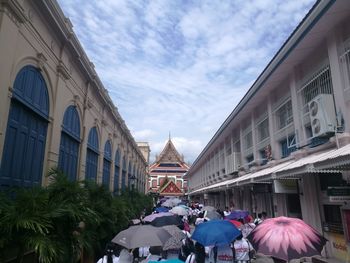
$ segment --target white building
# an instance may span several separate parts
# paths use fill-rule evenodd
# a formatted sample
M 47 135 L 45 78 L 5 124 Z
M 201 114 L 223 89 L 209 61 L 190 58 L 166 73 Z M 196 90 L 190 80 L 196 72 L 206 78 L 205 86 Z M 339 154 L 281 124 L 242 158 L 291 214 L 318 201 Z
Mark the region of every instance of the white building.
M 246 94 L 218 130 L 194 162 L 187 174 L 190 198 L 210 205 L 224 207 L 234 203 L 236 209 L 246 209 L 254 213 L 266 211 L 270 217 L 282 215 L 301 218 L 319 230 L 329 240 L 326 251 L 327 255 L 345 261 L 350 253 L 350 181 L 349 177 L 350 161 L 350 2 L 346 0 L 322 0 L 317 2 L 312 9 L 283 45 Z

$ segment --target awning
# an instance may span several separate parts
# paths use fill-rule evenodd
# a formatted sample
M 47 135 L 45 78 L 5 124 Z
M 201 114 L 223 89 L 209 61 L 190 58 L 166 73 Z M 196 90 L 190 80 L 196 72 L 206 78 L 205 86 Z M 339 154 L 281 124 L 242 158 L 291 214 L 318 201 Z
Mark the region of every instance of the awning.
M 218 188 L 243 185 L 251 183 L 258 183 L 270 181 L 274 179 L 287 178 L 298 178 L 302 176 L 302 174 L 309 173 L 339 173 L 344 170 L 350 170 L 350 144 L 338 149 L 333 149 L 318 153 L 312 154 L 296 160 L 289 160 L 267 168 L 232 179 L 221 182 L 193 191 L 191 194 L 210 191 Z
M 263 181 L 270 178 L 270 175 L 283 168 L 289 165 L 294 162 L 291 160 L 290 160 L 265 169 L 260 170 L 256 172 L 248 174 L 239 178 L 233 182 L 232 183 L 232 184 L 237 185 L 242 185 L 250 183 L 259 182 Z M 268 178 L 265 177 L 268 176 Z
M 342 147 L 338 149 L 333 150 L 327 155 L 323 156 L 318 160 L 316 161 L 314 165 L 316 169 L 321 170 L 333 169 L 337 168 L 340 170 L 350 170 L 350 144 L 347 145 Z

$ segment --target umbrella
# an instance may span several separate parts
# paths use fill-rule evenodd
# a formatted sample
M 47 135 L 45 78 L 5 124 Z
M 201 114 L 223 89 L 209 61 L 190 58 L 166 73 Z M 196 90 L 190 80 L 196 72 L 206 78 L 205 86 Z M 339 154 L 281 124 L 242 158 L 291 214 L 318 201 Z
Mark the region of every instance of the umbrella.
M 216 211 L 215 207 L 211 206 L 205 206 L 201 209 L 203 210 L 208 211 Z
M 167 216 L 155 218 L 150 224 L 157 227 L 161 227 L 167 225 L 179 225 L 183 224 L 183 223 L 180 217 L 176 215 L 172 215 L 174 216 Z
M 185 208 L 181 206 L 177 206 L 173 207 L 170 211 L 171 213 L 176 214 L 182 216 L 188 215 L 188 210 Z
M 211 220 L 216 219 L 222 219 L 222 217 L 218 212 L 214 211 L 206 211 L 204 215 L 204 217 L 205 217 Z
M 249 214 L 249 212 L 248 211 L 240 210 L 235 210 L 233 211 L 229 214 L 229 215 L 225 217 L 225 219 L 234 220 L 238 219 L 242 219 L 246 218 Z
M 212 220 L 207 222 L 202 223 L 196 226 L 195 230 L 192 235 L 192 239 L 197 241 L 204 246 L 209 246 L 214 245 L 218 246 L 222 245 L 229 244 L 237 237 L 242 233 L 232 224 L 228 221 L 222 220 Z
M 236 226 L 238 228 L 240 228 L 243 224 L 240 222 L 236 220 L 229 220 L 229 222 L 230 222 Z
M 173 213 L 167 212 L 159 212 L 161 213 L 157 213 L 146 216 L 143 220 L 145 222 L 151 222 L 156 218 L 166 216 L 173 216 Z
M 112 239 L 112 242 L 120 245 L 128 249 L 131 249 L 139 247 L 150 246 L 163 246 L 165 243 L 171 236 L 166 230 L 162 228 L 158 228 L 150 225 L 139 225 L 135 226 L 132 226 L 127 229 L 120 232 Z
M 173 207 L 182 202 L 181 201 L 179 198 L 172 198 L 165 201 L 165 202 L 161 204 L 161 206 L 168 207 Z
M 164 207 L 158 207 L 154 210 L 159 213 L 162 212 L 167 212 L 170 210 L 168 208 Z
M 248 238 L 257 252 L 287 261 L 304 257 L 309 257 L 320 254 L 327 240 L 318 233 L 317 231 L 300 219 L 284 217 L 278 217 L 276 218 L 266 219 L 253 230 L 248 236 Z
M 182 244 L 182 240 L 186 238 L 186 236 L 184 232 L 183 232 L 177 227 L 173 225 L 162 226 L 166 231 L 168 231 L 171 236 L 165 243 L 162 250 L 177 249 L 181 248 Z

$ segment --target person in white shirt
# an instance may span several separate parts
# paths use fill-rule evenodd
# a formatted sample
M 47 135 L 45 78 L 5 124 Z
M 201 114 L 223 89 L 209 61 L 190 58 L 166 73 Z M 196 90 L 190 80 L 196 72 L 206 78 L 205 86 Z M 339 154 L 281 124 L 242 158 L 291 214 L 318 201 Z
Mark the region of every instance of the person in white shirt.
M 225 207 L 225 210 L 223 211 L 224 215 L 225 218 L 227 216 L 230 215 L 231 211 L 230 212 L 228 207 Z
M 115 248 L 114 244 L 110 243 L 106 244 L 105 255 L 96 262 L 99 263 L 118 263 L 119 261 L 119 257 L 115 256 L 114 252 Z
M 145 258 L 149 255 L 149 248 L 151 247 L 147 246 L 145 247 L 140 247 L 139 250 L 139 257 L 140 259 Z
M 254 249 L 253 248 L 249 241 L 242 237 L 244 236 L 241 235 L 237 237 L 237 238 L 233 245 L 234 249 L 233 250 L 235 259 L 237 263 L 246 263 L 250 262 L 250 259 L 249 252 Z

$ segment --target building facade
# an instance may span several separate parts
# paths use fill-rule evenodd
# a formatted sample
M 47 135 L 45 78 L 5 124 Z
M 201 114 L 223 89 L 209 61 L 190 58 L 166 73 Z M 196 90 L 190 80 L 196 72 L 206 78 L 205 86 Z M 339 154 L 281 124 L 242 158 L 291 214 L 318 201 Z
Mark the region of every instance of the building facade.
M 217 207 L 233 206 L 237 209 L 246 209 L 254 213 L 266 211 L 269 217 L 282 216 L 299 217 L 314 227 L 328 239 L 325 255 L 347 262 L 350 250 L 350 83 L 350 6 L 347 0 L 322 0 L 317 2 L 300 24 L 286 41 L 243 98 L 221 126 L 197 158 L 186 175 L 190 198 Z
M 11 0 L 1 0 L 0 5 L 0 160 L 0 184 L 2 189 L 11 186 L 29 187 L 48 184 L 49 179 L 45 175 L 50 168 L 58 167 L 72 180 L 90 179 L 106 186 L 110 191 L 117 193 L 132 183 L 136 183 L 137 190 L 144 192 L 146 183 L 147 163 L 131 134 L 96 73 L 94 66 L 87 56 L 73 31 L 72 25 L 55 0 L 41 1 Z
M 187 191 L 187 180 L 183 179 L 184 174 L 188 171 L 189 165 L 184 161 L 184 157 L 179 154 L 175 147 L 170 138 L 169 139 L 159 156 L 157 156 L 155 162 L 149 166 L 149 192 L 154 194 L 158 194 L 161 196 L 176 196 L 180 197 L 185 195 Z

